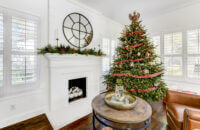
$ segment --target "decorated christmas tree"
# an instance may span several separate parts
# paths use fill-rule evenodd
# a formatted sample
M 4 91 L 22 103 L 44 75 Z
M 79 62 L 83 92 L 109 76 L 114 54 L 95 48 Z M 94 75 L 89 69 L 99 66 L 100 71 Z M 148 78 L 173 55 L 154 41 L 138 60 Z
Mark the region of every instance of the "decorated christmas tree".
M 142 25 L 140 19 L 140 14 L 134 11 L 133 15 L 129 13 L 129 19 L 131 20 L 131 24 L 129 26 L 125 26 L 125 28 L 120 38 L 121 44 L 116 50 L 117 56 L 113 63 L 108 75 L 105 75 L 105 82 L 107 85 L 107 90 L 114 90 L 116 86 L 124 86 L 124 89 L 131 94 L 142 98 L 148 101 L 153 102 L 161 100 L 165 96 L 166 88 L 166 84 L 163 82 L 162 77 L 164 73 L 163 64 L 157 59 L 159 58 L 154 51 L 155 47 L 147 36 L 146 31 Z

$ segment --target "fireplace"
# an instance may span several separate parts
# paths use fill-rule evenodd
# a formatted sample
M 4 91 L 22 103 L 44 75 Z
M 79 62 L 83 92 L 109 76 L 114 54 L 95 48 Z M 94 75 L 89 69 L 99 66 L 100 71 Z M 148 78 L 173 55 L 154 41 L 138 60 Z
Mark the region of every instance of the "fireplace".
M 68 97 L 69 101 L 68 99 L 69 103 L 70 103 L 74 101 L 78 100 L 82 98 L 86 98 L 86 84 L 87 78 L 85 77 L 81 78 L 71 79 L 68 81 L 68 91 L 69 99 Z
M 77 55 L 73 54 L 73 55 L 68 54 L 64 55 L 56 54 L 45 54 L 45 57 L 47 57 L 49 61 L 50 77 L 50 84 L 49 97 L 50 95 L 49 105 L 50 109 L 47 113 L 49 120 L 52 122 L 54 129 L 58 129 L 79 119 L 87 115 L 92 112 L 91 103 L 93 98 L 100 93 L 100 87 L 101 67 L 102 57 L 92 56 Z M 83 97 L 79 98 L 81 99 L 76 101 L 74 100 L 69 102 L 69 91 L 70 86 L 79 86 L 73 83 L 76 79 L 80 79 L 84 80 L 81 78 L 85 78 L 84 81 L 85 86 L 84 88 L 80 87 L 83 89 Z

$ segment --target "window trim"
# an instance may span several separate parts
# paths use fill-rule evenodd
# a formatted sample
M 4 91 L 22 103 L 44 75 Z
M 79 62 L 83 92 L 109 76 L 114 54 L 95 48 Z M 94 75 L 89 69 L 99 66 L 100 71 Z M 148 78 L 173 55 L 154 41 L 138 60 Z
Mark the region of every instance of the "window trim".
M 102 42 L 101 47 L 102 52 L 103 50 L 103 39 L 109 40 L 109 44 L 108 42 L 109 46 L 108 44 L 109 48 L 109 51 L 108 49 L 109 55 L 107 56 L 106 54 L 105 58 L 106 56 L 109 60 L 109 68 L 112 67 L 112 61 L 114 58 L 112 56 L 112 41 L 115 41 L 115 49 L 118 47 L 119 43 L 118 39 L 109 38 L 107 37 L 103 37 L 101 41 L 102 41 L 101 44 Z M 105 73 L 103 70 L 103 61 L 102 63 L 102 74 L 106 74 Z
M 164 80 L 179 82 L 193 84 L 198 84 L 199 86 L 200 81 L 199 79 L 189 78 L 187 74 L 187 62 L 188 56 L 195 55 L 197 54 L 188 54 L 187 51 L 187 31 L 191 30 L 200 29 L 200 26 L 194 26 L 189 28 L 183 29 L 176 29 L 168 31 L 166 31 L 155 33 L 152 35 L 151 36 L 151 37 L 160 36 L 160 52 L 161 50 L 160 54 L 161 60 L 164 64 L 164 56 L 167 56 L 164 53 L 164 35 L 166 34 L 180 32 L 182 33 L 182 54 L 177 54 L 181 56 L 182 56 L 182 76 L 178 77 L 174 76 L 170 76 L 166 75 L 164 76 Z M 199 55 L 200 57 L 200 54 Z
M 40 32 L 41 32 L 40 18 L 41 17 L 37 16 L 16 10 L 11 9 L 2 7 L 0 5 L 0 13 L 4 14 L 3 15 L 3 27 L 4 25 L 3 32 L 4 30 L 3 35 L 3 83 L 1 87 L 0 88 L 0 95 L 4 95 L 2 97 L 10 96 L 10 95 L 19 93 L 24 92 L 31 91 L 39 88 L 40 80 L 40 62 L 39 57 L 37 54 L 37 48 L 41 42 Z M 15 17 L 30 20 L 35 21 L 37 24 L 37 42 L 35 48 L 35 52 L 31 52 L 36 56 L 36 81 L 31 83 L 22 84 L 18 84 L 12 85 L 12 63 L 11 59 L 12 53 L 15 51 L 12 51 L 12 17 Z M 8 91 L 11 90 L 12 90 L 12 92 Z M 10 44 L 5 44 L 8 43 Z

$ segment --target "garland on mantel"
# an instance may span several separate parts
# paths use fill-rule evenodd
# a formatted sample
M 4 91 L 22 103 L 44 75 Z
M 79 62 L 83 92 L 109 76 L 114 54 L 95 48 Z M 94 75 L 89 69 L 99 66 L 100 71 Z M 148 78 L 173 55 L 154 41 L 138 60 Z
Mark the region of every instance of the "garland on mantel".
M 104 55 L 102 51 L 100 50 L 102 49 L 96 50 L 96 48 L 92 49 L 86 49 L 80 50 L 73 48 L 72 48 L 69 46 L 62 45 L 56 46 L 51 46 L 50 44 L 42 48 L 39 48 L 38 50 L 38 54 L 54 53 L 63 54 L 74 54 L 87 55 L 102 56 Z

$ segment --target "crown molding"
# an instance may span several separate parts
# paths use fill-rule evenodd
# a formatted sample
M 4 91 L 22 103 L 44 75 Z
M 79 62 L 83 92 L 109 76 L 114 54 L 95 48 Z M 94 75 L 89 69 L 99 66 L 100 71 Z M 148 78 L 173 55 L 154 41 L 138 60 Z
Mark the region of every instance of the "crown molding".
M 167 14 L 175 11 L 178 10 L 191 6 L 195 5 L 196 4 L 200 4 L 200 0 L 195 0 L 188 2 L 177 6 L 173 6 L 170 8 L 166 9 L 162 11 L 159 11 L 161 12 L 153 15 L 150 15 L 146 16 L 146 18 L 147 20 L 153 18 L 151 17 L 156 17 L 164 15 L 162 14 Z

